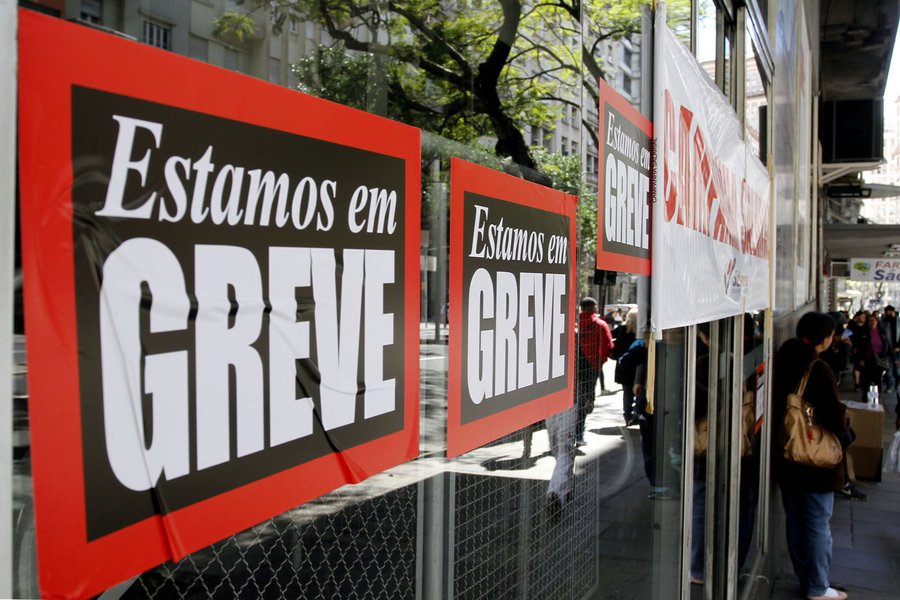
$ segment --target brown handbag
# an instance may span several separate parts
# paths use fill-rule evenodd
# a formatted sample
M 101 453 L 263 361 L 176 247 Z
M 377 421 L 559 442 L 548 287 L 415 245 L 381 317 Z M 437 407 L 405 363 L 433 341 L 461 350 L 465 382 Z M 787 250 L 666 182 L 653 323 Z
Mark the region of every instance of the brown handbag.
M 802 379 L 796 392 L 788 394 L 782 437 L 784 444 L 784 458 L 795 463 L 818 468 L 832 468 L 842 462 L 843 453 L 839 440 L 835 434 L 824 429 L 815 422 L 813 407 L 802 397 L 810 375 L 811 368 Z
M 753 439 L 755 432 L 755 411 L 756 395 L 755 391 L 745 391 L 743 396 L 741 424 L 741 457 L 747 457 L 753 453 Z M 695 422 L 694 451 L 695 456 L 705 456 L 707 452 L 708 438 L 708 417 L 702 417 Z

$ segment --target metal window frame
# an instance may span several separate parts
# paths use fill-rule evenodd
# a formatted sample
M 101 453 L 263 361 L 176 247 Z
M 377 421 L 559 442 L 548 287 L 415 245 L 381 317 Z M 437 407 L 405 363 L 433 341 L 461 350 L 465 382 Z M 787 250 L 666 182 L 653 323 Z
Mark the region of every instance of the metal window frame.
M 142 29 L 142 41 L 147 44 L 160 49 L 172 51 L 172 27 L 144 17 Z
M 13 495 L 12 454 L 12 380 L 14 265 L 15 231 L 15 169 L 17 90 L 17 3 L 13 0 L 0 0 L 0 85 L 0 283 L 0 358 L 0 442 L 0 540 L 0 597 L 9 598 L 13 596 L 13 521 L 12 517 Z

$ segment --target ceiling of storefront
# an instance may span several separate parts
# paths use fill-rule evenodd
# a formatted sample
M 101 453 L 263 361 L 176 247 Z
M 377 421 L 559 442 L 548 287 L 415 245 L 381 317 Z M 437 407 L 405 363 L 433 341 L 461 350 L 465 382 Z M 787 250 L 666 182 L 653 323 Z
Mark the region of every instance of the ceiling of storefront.
M 900 13 L 900 2 L 896 0 L 826 0 L 820 4 L 820 77 L 821 99 L 827 101 L 882 99 L 884 95 Z M 837 224 L 824 226 L 823 242 L 826 253 L 833 262 L 853 258 L 878 258 L 897 251 L 896 245 L 900 245 L 900 225 Z M 852 177 L 853 173 L 878 167 L 876 163 L 861 165 L 836 164 L 823 166 L 823 172 L 827 175 L 830 166 Z M 885 189 L 879 196 L 891 195 Z M 834 176 L 826 181 L 837 181 L 836 172 Z M 891 98 L 886 105 L 892 106 Z
M 884 257 L 884 252 L 891 252 L 891 245 L 900 245 L 900 225 L 839 224 L 841 225 L 825 225 L 823 234 L 825 250 L 832 261 L 853 258 L 877 258 Z
M 824 101 L 883 98 L 900 11 L 900 3 L 896 0 L 825 0 L 820 7 L 821 37 L 821 81 L 822 95 Z

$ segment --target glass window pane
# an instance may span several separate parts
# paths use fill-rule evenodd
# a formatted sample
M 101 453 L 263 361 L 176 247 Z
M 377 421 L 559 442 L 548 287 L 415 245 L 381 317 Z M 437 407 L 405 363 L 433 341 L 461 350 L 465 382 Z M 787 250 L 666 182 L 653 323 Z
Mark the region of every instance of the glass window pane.
M 697 51 L 697 57 L 700 62 L 705 64 L 716 59 L 717 30 L 717 10 L 714 0 L 699 0 L 698 5 Z
M 268 61 L 268 81 L 272 83 L 281 83 L 281 75 L 280 71 L 281 65 L 281 61 L 277 58 L 270 57 Z
M 189 55 L 190 57 L 201 61 L 208 62 L 208 48 L 209 42 L 203 38 L 192 34 L 189 38 Z
M 745 130 L 745 139 L 751 149 L 753 155 L 759 157 L 764 163 L 766 159 L 764 155 L 765 149 L 761 144 L 767 132 L 764 131 L 767 107 L 767 83 L 764 78 L 751 44 L 748 44 L 748 50 L 745 57 L 745 82 L 744 86 L 745 96 L 744 100 Z
M 225 48 L 225 57 L 224 66 L 229 69 L 234 70 L 239 70 L 240 55 L 238 51 L 230 48 Z
M 667 4 L 667 12 L 666 17 L 668 26 L 672 29 L 676 36 L 685 46 L 690 47 L 691 40 L 692 18 L 692 0 L 687 1 L 671 2 Z
M 102 0 L 82 0 L 81 7 L 80 18 L 85 21 L 96 24 L 102 24 L 102 19 L 103 5 Z

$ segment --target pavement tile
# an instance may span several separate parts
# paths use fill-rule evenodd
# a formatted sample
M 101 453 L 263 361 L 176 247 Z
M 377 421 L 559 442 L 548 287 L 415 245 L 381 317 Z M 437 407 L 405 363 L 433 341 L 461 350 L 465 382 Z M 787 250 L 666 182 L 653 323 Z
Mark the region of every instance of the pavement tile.
M 900 539 L 881 536 L 853 535 L 853 547 L 867 552 L 875 552 L 890 555 L 896 558 L 900 558 Z
M 900 539 L 900 522 L 890 523 L 880 522 L 882 523 L 874 523 L 868 522 L 854 521 L 854 533 L 864 535 L 886 535 Z M 900 505 L 898 505 L 898 512 L 900 512 Z
M 877 507 L 867 506 L 868 502 L 864 503 L 856 503 L 860 506 L 854 508 L 852 515 L 852 522 L 886 523 L 896 522 L 897 509 L 900 507 L 895 506 L 893 510 L 884 510 Z M 887 503 L 878 503 L 882 505 Z
M 840 567 L 857 569 L 866 571 L 892 573 L 894 566 L 894 561 L 892 556 L 888 554 L 882 554 L 877 552 L 863 551 L 859 549 L 834 548 L 832 559 L 832 568 Z
M 853 591 L 859 588 L 887 593 L 900 593 L 897 583 L 896 576 L 892 573 L 875 572 L 868 570 L 840 567 L 833 564 L 830 571 L 830 581 L 848 588 L 848 593 L 853 600 L 857 600 L 859 596 Z
M 852 550 L 854 547 L 854 539 L 852 533 L 848 530 L 840 530 L 838 531 L 832 530 L 833 546 L 835 548 L 843 548 Z

